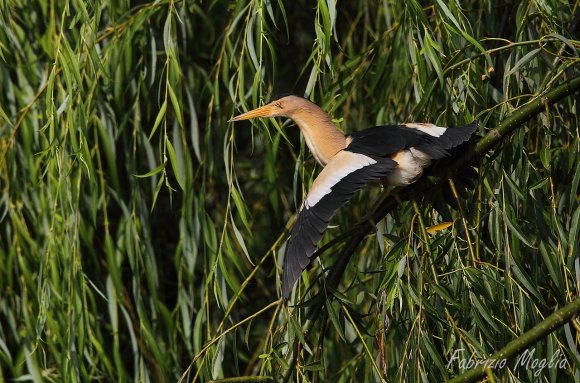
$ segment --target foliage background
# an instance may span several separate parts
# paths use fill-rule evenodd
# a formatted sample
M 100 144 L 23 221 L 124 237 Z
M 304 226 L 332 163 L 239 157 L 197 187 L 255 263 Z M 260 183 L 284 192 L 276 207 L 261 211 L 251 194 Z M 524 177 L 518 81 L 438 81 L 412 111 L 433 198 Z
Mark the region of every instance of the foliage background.
M 299 381 L 442 381 L 461 371 L 458 363 L 447 364 L 455 349 L 465 349 L 462 357 L 490 355 L 579 294 L 580 268 L 578 255 L 580 159 L 579 154 L 578 97 L 571 97 L 537 116 L 478 163 L 478 185 L 458 200 L 460 209 L 440 214 L 424 201 L 406 202 L 381 222 L 356 253 L 333 300 L 328 292 L 326 307 L 306 337 L 301 332 L 308 300 L 322 286 L 318 280 L 348 237 L 349 229 L 368 212 L 380 190 L 376 187 L 361 192 L 335 218 L 323 241 L 339 238 L 306 273 L 291 302 L 306 302 L 303 306 L 286 308 L 278 301 L 282 255 L 289 225 L 318 169 L 292 123 L 270 120 L 233 126 L 227 119 L 287 91 L 306 95 L 325 108 L 345 132 L 389 122 L 430 121 L 450 127 L 479 119 L 481 136 L 514 109 L 578 75 L 578 1 L 539 0 L 519 1 L 268 1 L 15 1 L 0 0 L 0 359 L 0 381 L 202 381 L 240 375 L 283 376 L 298 342 L 301 353 L 289 378 Z M 536 345 L 536 356 L 549 358 L 560 351 L 566 359 L 564 368 L 527 369 L 511 365 L 492 374 L 504 381 L 570 381 L 578 378 L 578 324 L 575 320 Z M 449 229 L 426 228 L 452 220 Z

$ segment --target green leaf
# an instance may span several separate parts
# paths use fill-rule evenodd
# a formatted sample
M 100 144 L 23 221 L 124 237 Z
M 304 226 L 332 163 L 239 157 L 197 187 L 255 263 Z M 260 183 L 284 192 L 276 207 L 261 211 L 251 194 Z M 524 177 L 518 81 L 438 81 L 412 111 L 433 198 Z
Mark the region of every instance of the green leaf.
M 238 191 L 234 186 L 231 190 L 233 199 L 238 212 L 244 226 L 246 230 L 250 231 L 250 229 L 246 214 L 245 205 L 243 201 L 242 197 Z
M 532 283 L 529 276 L 518 264 L 512 256 L 510 265 L 516 277 L 517 281 L 525 287 L 527 291 L 533 294 L 536 298 L 542 302 L 544 301 L 536 287 Z
M 175 113 L 178 120 L 179 126 L 183 128 L 184 127 L 182 114 L 180 106 L 179 101 L 173 89 L 169 83 L 167 83 L 167 87 L 171 102 Z
M 422 51 L 427 57 L 431 63 L 439 79 L 440 85 L 442 88 L 444 85 L 444 80 L 443 71 L 440 60 L 437 56 L 436 50 L 439 49 L 438 45 L 433 41 L 428 30 L 424 27 L 424 42 Z
M 324 366 L 323 366 L 321 361 L 316 361 L 303 365 L 302 368 L 306 371 L 322 371 L 324 370 Z
M 159 173 L 165 169 L 166 163 L 163 163 L 159 165 L 159 166 L 152 170 L 144 174 L 138 175 L 140 174 L 133 174 L 133 176 L 140 178 L 147 178 Z
M 155 121 L 153 127 L 149 136 L 150 141 L 152 137 L 156 131 L 160 124 L 164 119 L 166 113 L 167 105 L 167 100 L 164 100 L 164 101 L 158 113 Z
M 246 257 L 249 263 L 253 266 L 255 266 L 255 264 L 253 263 L 246 247 L 246 245 L 242 235 L 237 227 L 234 222 L 233 217 L 231 220 L 231 224 L 237 241 L 242 249 L 244 254 Z
M 13 125 L 10 119 L 5 112 L 1 106 L 0 107 L 0 116 L 5 122 L 6 123 L 11 127 L 13 127 Z
M 505 221 L 513 234 L 515 234 L 517 238 L 518 238 L 525 244 L 531 248 L 535 248 L 526 237 L 522 230 L 521 229 L 508 215 L 505 216 Z
M 180 175 L 178 163 L 176 157 L 175 151 L 171 142 L 168 138 L 165 141 L 167 146 L 170 162 L 172 166 L 173 171 L 178 183 L 182 190 L 186 190 L 182 179 L 182 176 Z
M 338 306 L 338 304 L 331 302 L 326 301 L 326 305 L 327 311 L 329 315 L 329 317 L 340 337 L 344 342 L 345 340 L 345 335 L 338 316 L 338 311 L 336 307 L 334 306 Z
M 541 52 L 541 48 L 537 48 L 529 52 L 525 55 L 519 60 L 516 63 L 513 67 L 511 67 L 505 75 L 506 78 L 510 76 L 520 69 L 520 68 L 528 63 L 533 59 Z

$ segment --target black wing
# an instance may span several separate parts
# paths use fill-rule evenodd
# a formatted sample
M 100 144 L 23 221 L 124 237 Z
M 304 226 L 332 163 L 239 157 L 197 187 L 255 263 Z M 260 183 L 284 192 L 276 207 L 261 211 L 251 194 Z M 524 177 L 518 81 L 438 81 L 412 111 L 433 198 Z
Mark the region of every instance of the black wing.
M 402 125 L 385 125 L 383 126 L 378 126 L 352 133 L 346 137 L 352 139 L 346 150 L 349 151 L 377 156 L 387 156 L 405 148 L 414 147 L 421 145 L 433 145 L 434 141 L 434 137 L 426 133 L 416 129 L 410 129 Z
M 447 150 L 454 148 L 469 140 L 471 136 L 478 127 L 478 122 L 474 122 L 471 124 L 454 128 L 439 127 L 432 124 L 405 124 L 406 127 L 415 129 L 430 135 L 433 137 L 432 144 L 420 144 L 415 146 L 415 148 L 424 152 L 429 155 L 434 159 L 439 159 L 448 155 Z
M 387 157 L 377 157 L 344 150 L 335 155 L 314 181 L 291 232 L 285 256 L 282 289 L 282 297 L 287 300 L 293 286 L 303 271 L 310 262 L 319 242 L 333 215 L 353 194 L 367 183 L 385 176 L 395 168 L 396 162 Z
M 409 123 L 409 124 L 378 126 L 350 134 L 351 142 L 346 149 L 357 153 L 370 154 L 376 156 L 383 156 L 393 154 L 402 149 L 409 148 L 414 148 L 420 150 L 433 159 L 439 159 L 449 155 L 448 150 L 453 148 L 468 140 L 473 133 L 478 127 L 477 123 L 455 128 L 440 127 L 430 124 Z

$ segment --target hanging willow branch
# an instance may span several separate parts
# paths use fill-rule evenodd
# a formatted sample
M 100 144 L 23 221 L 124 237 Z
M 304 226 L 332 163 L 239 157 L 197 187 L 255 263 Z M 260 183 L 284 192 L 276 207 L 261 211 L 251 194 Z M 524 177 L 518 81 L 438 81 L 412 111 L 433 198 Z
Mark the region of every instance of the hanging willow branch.
M 580 89 L 580 77 L 576 77 L 557 87 L 516 110 L 499 125 L 487 133 L 475 146 L 472 150 L 457 159 L 438 174 L 441 178 L 434 184 L 425 176 L 416 183 L 399 191 L 396 197 L 392 196 L 384 200 L 372 214 L 374 222 L 379 222 L 402 201 L 411 199 L 415 196 L 420 196 L 430 191 L 435 187 L 440 187 L 446 179 L 446 175 L 465 167 L 491 150 L 507 136 L 547 107 L 574 93 Z M 365 237 L 374 229 L 369 223 L 365 222 L 360 224 L 353 232 L 350 240 L 344 246 L 326 281 L 326 286 L 331 289 L 336 289 L 353 254 Z M 307 315 L 307 319 L 303 327 L 304 339 L 308 336 L 313 325 L 320 316 L 321 311 L 325 303 L 325 294 L 319 294 L 313 302 Z M 283 373 L 284 382 L 288 381 L 296 365 L 297 356 L 293 355 L 288 367 Z

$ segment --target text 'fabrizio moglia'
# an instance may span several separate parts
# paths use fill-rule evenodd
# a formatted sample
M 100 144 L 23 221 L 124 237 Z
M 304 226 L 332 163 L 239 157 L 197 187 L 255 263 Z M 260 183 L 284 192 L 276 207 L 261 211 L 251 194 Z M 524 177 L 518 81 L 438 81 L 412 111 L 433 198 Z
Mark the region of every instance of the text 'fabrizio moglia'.
M 566 359 L 559 349 L 554 352 L 550 358 L 545 357 L 541 358 L 535 355 L 537 349 L 533 348 L 526 350 L 516 358 L 514 368 L 522 367 L 527 370 L 534 370 L 534 376 L 539 376 L 544 368 L 553 368 L 562 369 L 566 368 L 567 363 Z M 502 369 L 506 367 L 508 359 L 504 358 L 479 358 L 472 354 L 466 360 L 464 353 L 465 349 L 461 348 L 454 351 L 447 364 L 447 369 L 452 368 L 457 362 L 461 370 L 474 368 L 480 366 L 492 369 Z

